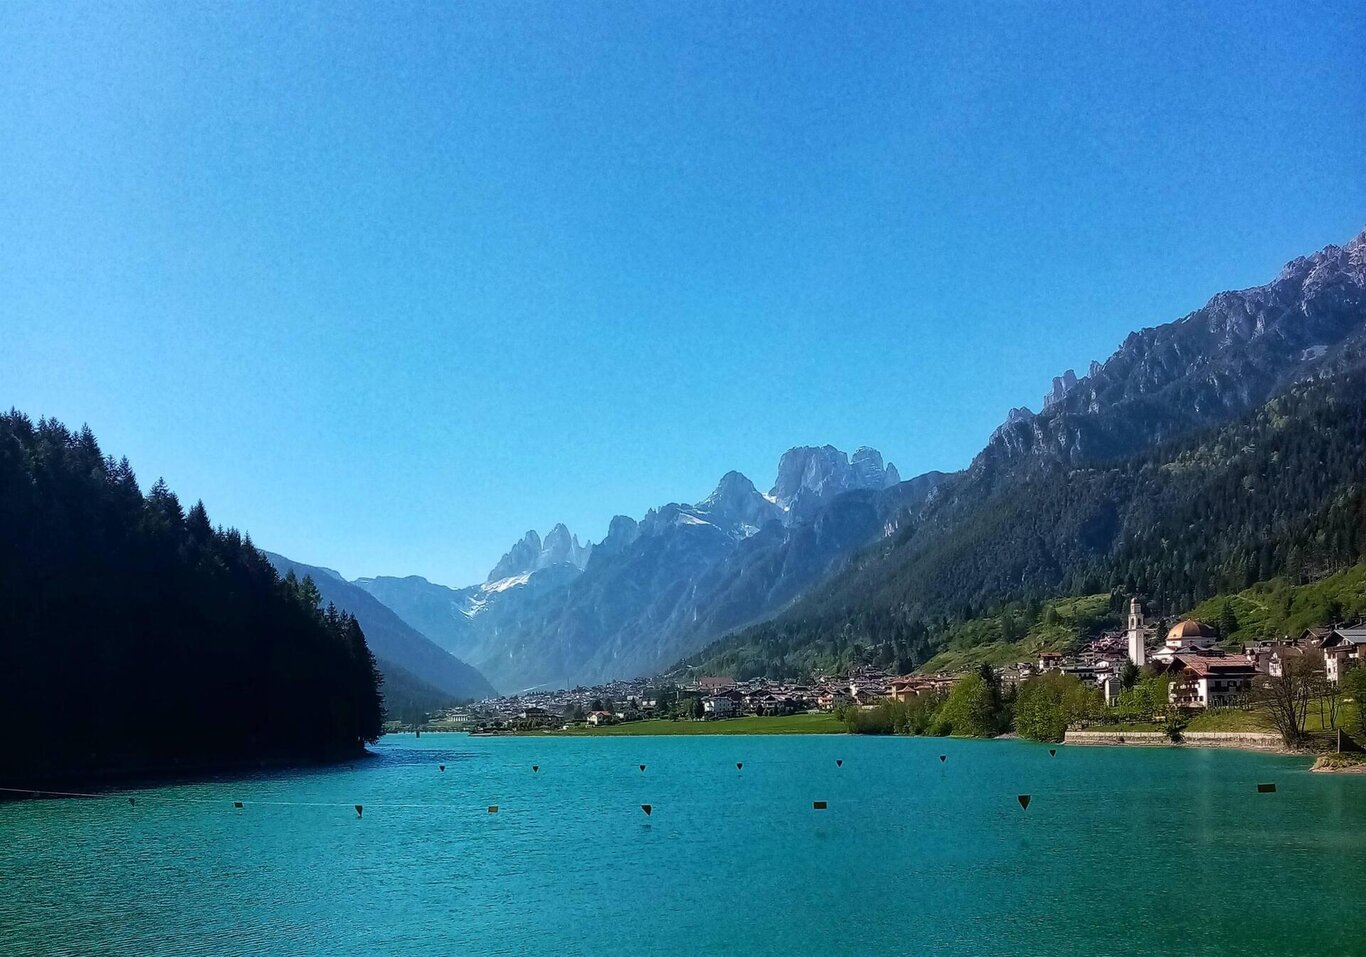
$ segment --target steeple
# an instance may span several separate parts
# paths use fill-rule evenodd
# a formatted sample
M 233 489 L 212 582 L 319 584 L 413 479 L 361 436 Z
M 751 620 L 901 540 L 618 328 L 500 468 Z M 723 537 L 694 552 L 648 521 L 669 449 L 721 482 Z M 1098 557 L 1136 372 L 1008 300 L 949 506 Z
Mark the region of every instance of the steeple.
M 1130 603 L 1127 634 L 1129 659 L 1137 666 L 1142 667 L 1147 661 L 1146 645 L 1149 629 L 1144 617 L 1141 605 L 1137 597 L 1132 597 Z

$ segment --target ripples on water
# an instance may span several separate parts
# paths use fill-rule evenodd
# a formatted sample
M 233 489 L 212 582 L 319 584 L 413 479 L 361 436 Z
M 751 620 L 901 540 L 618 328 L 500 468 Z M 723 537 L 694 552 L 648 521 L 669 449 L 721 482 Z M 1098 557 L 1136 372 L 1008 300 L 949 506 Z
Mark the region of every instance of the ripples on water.
M 0 805 L 0 954 L 6 955 L 521 955 L 648 955 L 1137 954 L 1348 954 L 1366 949 L 1366 776 L 1308 775 L 1303 760 L 1219 751 L 1060 748 L 1056 757 L 1025 743 L 859 738 L 841 736 L 516 739 L 427 734 L 384 738 L 376 758 L 328 769 L 260 775 L 118 793 L 99 800 L 49 800 Z M 1255 793 L 1263 780 L 1279 784 L 1272 796 Z M 1020 792 L 1034 796 L 1027 812 L 1015 800 Z

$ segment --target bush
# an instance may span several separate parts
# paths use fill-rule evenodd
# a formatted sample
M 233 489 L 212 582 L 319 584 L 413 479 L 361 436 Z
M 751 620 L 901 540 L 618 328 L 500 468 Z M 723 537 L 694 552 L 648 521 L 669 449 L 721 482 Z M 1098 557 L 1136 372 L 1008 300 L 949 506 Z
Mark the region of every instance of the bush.
M 1015 708 L 1015 728 L 1021 736 L 1044 741 L 1061 741 L 1069 725 L 1076 721 L 1097 719 L 1103 712 L 1103 701 L 1099 690 L 1085 684 L 1075 677 L 1057 672 L 1051 672 L 1029 679 L 1021 686 Z

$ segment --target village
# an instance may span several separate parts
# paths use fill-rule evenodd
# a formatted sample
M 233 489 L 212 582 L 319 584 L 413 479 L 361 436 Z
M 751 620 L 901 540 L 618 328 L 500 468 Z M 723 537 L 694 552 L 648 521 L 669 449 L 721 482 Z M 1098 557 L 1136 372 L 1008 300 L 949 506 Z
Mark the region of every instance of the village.
M 701 721 L 838 712 L 848 708 L 874 708 L 885 702 L 905 702 L 922 695 L 947 693 L 964 674 L 898 674 L 863 665 L 840 674 L 819 674 L 806 681 L 700 675 L 683 681 L 643 678 L 559 691 L 534 690 L 485 700 L 443 714 L 433 723 L 444 728 L 496 733 L 593 728 L 661 718 Z M 1321 660 L 1322 676 L 1329 685 L 1338 686 L 1348 671 L 1366 662 L 1366 626 L 1311 628 L 1297 635 L 1245 644 L 1240 654 L 1221 647 L 1217 628 L 1190 618 L 1176 623 L 1159 640 L 1157 623 L 1147 618 L 1137 597 L 1130 601 L 1126 631 L 1096 635 L 1071 654 L 1045 650 L 1033 659 L 991 669 L 1002 688 L 1017 688 L 1032 676 L 1054 672 L 1073 677 L 1099 691 L 1107 707 L 1114 707 L 1138 670 L 1167 679 L 1167 702 L 1174 713 L 1246 706 L 1259 676 L 1281 677 L 1297 658 Z

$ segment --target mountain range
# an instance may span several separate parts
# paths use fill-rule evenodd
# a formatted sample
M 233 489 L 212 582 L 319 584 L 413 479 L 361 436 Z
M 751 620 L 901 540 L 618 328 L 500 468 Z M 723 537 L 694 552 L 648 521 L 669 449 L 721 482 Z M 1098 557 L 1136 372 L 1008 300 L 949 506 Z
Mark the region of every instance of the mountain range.
M 1333 391 L 1356 389 L 1366 350 L 1366 234 L 1293 261 L 1266 285 L 1215 295 L 1205 306 L 1176 321 L 1131 333 L 1108 360 L 1054 377 L 1040 412 L 1013 408 L 966 470 L 951 474 L 931 472 L 907 480 L 873 448 L 795 447 L 782 456 L 767 494 L 738 471 L 724 474 L 711 494 L 695 504 L 665 503 L 637 519 L 618 514 L 601 541 L 583 543 L 563 525 L 519 539 L 479 584 L 454 589 L 413 576 L 328 581 L 326 589 L 351 588 L 337 603 L 355 613 L 371 635 L 358 591 L 399 620 L 411 649 L 414 634 L 505 692 L 540 686 L 571 686 L 658 672 L 680 662 L 704 670 L 757 672 L 848 661 L 856 648 L 876 648 L 908 667 L 930 656 L 947 623 L 996 607 L 1094 588 L 1124 587 L 1172 608 L 1248 574 L 1275 574 L 1288 563 L 1343 560 L 1355 545 L 1306 550 L 1284 539 L 1289 529 L 1308 536 L 1365 481 L 1352 454 L 1334 452 L 1333 467 L 1299 479 L 1292 489 L 1246 469 L 1273 469 L 1276 463 L 1228 444 L 1240 440 L 1279 450 L 1298 469 L 1310 469 L 1308 455 L 1342 448 L 1357 419 Z M 1208 555 L 1171 540 L 1179 534 L 1198 535 L 1203 515 L 1229 514 L 1267 526 L 1254 532 L 1211 536 L 1222 544 Z M 376 648 L 377 657 L 431 683 L 419 660 Z M 1187 528 L 1171 527 L 1172 515 L 1187 516 Z M 1272 488 L 1286 506 L 1276 512 Z
M 1052 596 L 1118 589 L 1144 594 L 1157 609 L 1182 609 L 1211 594 L 1279 574 L 1316 574 L 1362 558 L 1364 514 L 1359 510 L 1366 481 L 1362 397 L 1366 376 L 1366 238 L 1366 234 L 1292 262 L 1268 285 L 1218 295 L 1182 320 L 1132 333 L 1112 356 L 1079 379 L 1071 372 L 1057 378 L 1041 412 L 1015 409 L 965 471 L 952 476 L 892 535 L 864 550 L 773 620 L 729 636 L 687 664 L 710 671 L 771 671 L 845 661 L 885 644 L 883 657 L 914 663 L 931 655 L 949 623 L 1016 603 L 1031 607 Z
M 453 589 L 415 576 L 363 578 L 354 582 L 447 651 L 471 663 L 503 690 L 591 683 L 652 672 L 732 628 L 761 619 L 781 609 L 853 551 L 895 528 L 901 513 L 932 493 L 941 476 L 933 473 L 902 483 L 898 470 L 875 449 L 862 448 L 849 455 L 831 446 L 794 448 L 781 457 L 773 487 L 765 494 L 740 472 L 726 473 L 709 496 L 695 504 L 669 503 L 650 510 L 638 520 L 622 515 L 614 517 L 602 542 L 584 545 L 561 524 L 542 539 L 531 530 L 506 553 L 482 584 Z

